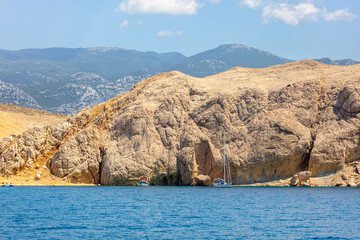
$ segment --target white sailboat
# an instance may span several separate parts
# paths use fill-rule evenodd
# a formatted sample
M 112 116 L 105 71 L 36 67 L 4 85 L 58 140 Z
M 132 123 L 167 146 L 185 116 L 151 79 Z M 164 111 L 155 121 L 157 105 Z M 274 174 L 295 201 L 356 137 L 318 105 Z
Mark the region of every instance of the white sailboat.
M 223 131 L 224 143 L 224 177 L 223 179 L 219 178 L 215 179 L 213 183 L 213 187 L 222 188 L 230 188 L 232 185 L 230 173 L 230 166 L 229 162 L 226 161 L 226 157 L 225 140 L 225 131 Z M 228 179 L 226 178 L 228 175 Z M 227 172 L 227 176 L 226 174 Z

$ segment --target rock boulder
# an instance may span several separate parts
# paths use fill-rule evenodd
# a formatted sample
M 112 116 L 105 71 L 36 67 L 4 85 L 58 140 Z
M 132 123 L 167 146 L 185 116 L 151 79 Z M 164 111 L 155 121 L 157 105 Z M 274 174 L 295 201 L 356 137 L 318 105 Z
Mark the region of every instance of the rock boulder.
M 312 174 L 310 171 L 301 171 L 303 172 L 299 172 L 297 175 L 297 179 L 298 178 L 300 183 L 304 183 L 308 181 L 310 178 Z
M 199 174 L 201 175 L 199 175 L 194 178 L 197 186 L 210 186 L 212 185 L 212 181 L 210 177 L 211 176 L 203 175 Z

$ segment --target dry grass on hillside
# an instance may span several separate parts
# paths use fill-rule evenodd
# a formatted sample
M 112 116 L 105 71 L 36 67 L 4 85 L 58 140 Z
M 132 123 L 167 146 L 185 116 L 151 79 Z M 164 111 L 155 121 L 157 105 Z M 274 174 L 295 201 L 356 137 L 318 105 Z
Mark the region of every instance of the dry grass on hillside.
M 40 110 L 37 110 L 19 107 L 13 105 L 9 105 L 0 103 L 0 139 L 9 136 L 13 134 L 20 134 L 25 131 L 34 127 L 43 127 L 43 126 L 55 124 L 59 122 L 64 121 L 67 117 L 66 115 L 52 114 L 48 112 Z

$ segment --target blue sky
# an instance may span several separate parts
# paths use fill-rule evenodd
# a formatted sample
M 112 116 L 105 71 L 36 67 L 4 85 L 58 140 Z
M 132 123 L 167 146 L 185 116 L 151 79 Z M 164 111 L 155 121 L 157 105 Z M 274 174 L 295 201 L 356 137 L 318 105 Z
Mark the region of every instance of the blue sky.
M 9 49 L 13 50 L 29 48 L 68 47 L 93 47 L 97 46 L 116 47 L 146 51 L 166 52 L 177 51 L 189 56 L 228 43 L 239 43 L 274 53 L 280 56 L 298 60 L 323 57 L 327 56 L 334 59 L 351 58 L 360 61 L 360 0 L 225 0 L 0 0 L 0 49 Z

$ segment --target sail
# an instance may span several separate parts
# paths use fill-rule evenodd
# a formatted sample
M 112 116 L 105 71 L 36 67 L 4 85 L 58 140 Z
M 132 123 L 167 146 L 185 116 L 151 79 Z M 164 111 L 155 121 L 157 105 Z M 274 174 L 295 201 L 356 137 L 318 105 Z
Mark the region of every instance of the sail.
M 213 186 L 216 187 L 226 188 L 231 187 L 232 183 L 231 182 L 230 165 L 229 159 L 228 161 L 226 158 L 226 144 L 225 129 L 223 132 L 224 156 L 224 174 L 223 179 L 219 178 L 214 180 Z

